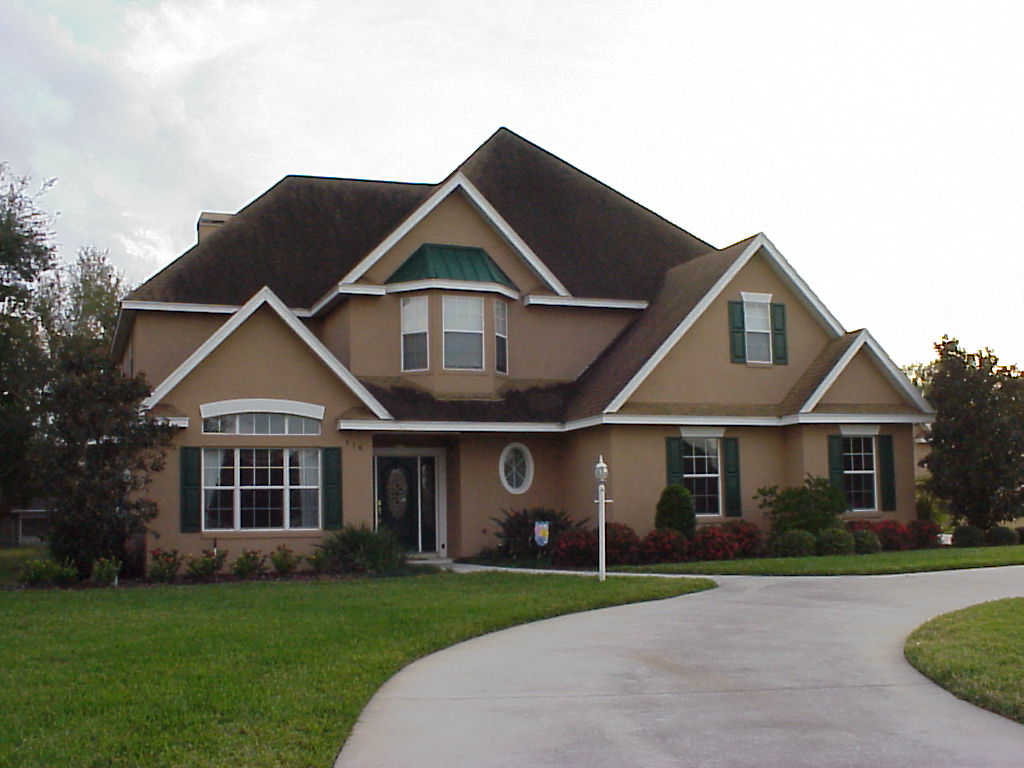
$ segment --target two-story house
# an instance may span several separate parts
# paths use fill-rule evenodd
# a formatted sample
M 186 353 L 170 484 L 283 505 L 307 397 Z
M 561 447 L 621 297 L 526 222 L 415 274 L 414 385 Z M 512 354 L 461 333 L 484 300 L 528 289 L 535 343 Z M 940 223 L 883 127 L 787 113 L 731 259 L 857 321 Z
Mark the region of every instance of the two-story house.
M 717 249 L 505 128 L 499 130 L 438 185 L 289 176 L 235 214 L 202 214 L 197 244 L 125 299 L 114 349 L 128 372 L 144 373 L 154 388 L 146 407 L 180 427 L 172 455 L 151 489 L 161 511 L 153 525 L 161 545 L 192 553 L 209 546 L 272 548 L 281 542 L 306 552 L 328 531 L 348 522 L 393 528 L 412 552 L 465 556 L 495 542 L 493 518 L 501 509 L 545 505 L 584 519 L 595 515 L 594 465 L 600 454 L 611 468 L 609 519 L 628 523 L 642 534 L 653 526 L 655 504 L 666 483 L 682 483 L 692 491 L 703 523 L 738 518 L 764 523 L 753 497 L 760 486 L 800 484 L 807 474 L 829 476 L 846 490 L 852 515 L 911 519 L 914 506 L 913 424 L 930 421 L 932 410 L 866 330 L 847 332 L 763 234 Z

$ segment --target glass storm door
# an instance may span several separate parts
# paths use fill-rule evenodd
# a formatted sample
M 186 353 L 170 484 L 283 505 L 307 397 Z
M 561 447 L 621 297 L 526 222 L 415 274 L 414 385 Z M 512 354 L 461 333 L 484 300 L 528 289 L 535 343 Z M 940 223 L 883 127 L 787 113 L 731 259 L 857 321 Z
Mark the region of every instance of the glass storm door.
M 432 456 L 383 456 L 376 457 L 376 489 L 377 525 L 392 530 L 409 552 L 437 552 L 436 459 Z

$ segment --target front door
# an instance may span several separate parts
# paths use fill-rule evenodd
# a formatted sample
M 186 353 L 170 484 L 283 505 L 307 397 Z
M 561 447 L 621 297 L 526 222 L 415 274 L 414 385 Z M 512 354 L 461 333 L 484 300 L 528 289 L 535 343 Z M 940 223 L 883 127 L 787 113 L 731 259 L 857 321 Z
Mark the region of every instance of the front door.
M 377 525 L 392 530 L 407 550 L 413 553 L 433 552 L 444 552 L 444 544 L 439 535 L 438 456 L 426 453 L 398 455 L 381 452 L 375 459 Z

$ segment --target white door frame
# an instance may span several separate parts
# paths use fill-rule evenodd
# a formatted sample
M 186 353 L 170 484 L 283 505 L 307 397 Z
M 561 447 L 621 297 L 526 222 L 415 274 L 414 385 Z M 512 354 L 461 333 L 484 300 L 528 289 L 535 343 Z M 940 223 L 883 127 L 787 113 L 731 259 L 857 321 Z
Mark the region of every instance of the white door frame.
M 374 508 L 374 529 L 378 523 L 378 491 L 377 458 L 384 456 L 415 457 L 429 456 L 435 459 L 435 504 L 436 508 L 437 554 L 441 557 L 447 557 L 447 521 L 446 448 L 440 447 L 395 446 L 397 447 L 375 447 L 373 451 L 372 476 Z

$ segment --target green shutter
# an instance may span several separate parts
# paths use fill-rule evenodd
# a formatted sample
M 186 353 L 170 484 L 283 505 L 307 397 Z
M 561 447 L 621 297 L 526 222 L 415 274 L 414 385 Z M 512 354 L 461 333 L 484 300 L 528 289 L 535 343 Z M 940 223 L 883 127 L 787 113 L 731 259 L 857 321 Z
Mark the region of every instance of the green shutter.
M 881 511 L 896 511 L 895 469 L 894 464 L 893 439 L 891 435 L 880 435 L 877 439 L 878 443 L 879 481 L 881 500 Z
M 831 484 L 845 494 L 845 487 L 843 471 L 842 437 L 839 435 L 828 435 L 828 455 L 829 477 Z
M 771 340 L 773 363 L 778 364 L 788 364 L 788 357 L 786 331 L 785 305 L 772 302 L 770 306 L 771 322 Z
M 738 443 L 738 438 L 722 438 L 724 474 L 725 500 L 725 515 L 731 517 L 742 517 L 741 489 L 740 484 L 740 467 Z
M 667 477 L 667 485 L 683 485 L 683 478 L 681 456 L 681 438 L 677 437 L 669 437 L 666 439 Z
M 330 447 L 321 449 L 322 475 L 323 524 L 324 530 L 338 530 L 341 526 L 342 513 L 341 492 L 342 475 L 341 468 L 341 449 L 337 447 Z
M 744 311 L 742 302 L 730 301 L 728 304 L 731 363 L 746 363 Z
M 201 449 L 196 447 L 181 447 L 180 452 L 180 474 L 181 480 L 180 503 L 180 532 L 185 533 L 200 533 L 201 487 Z

